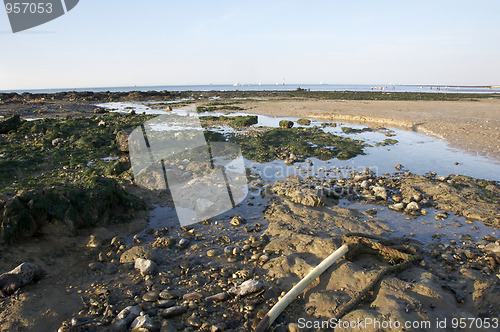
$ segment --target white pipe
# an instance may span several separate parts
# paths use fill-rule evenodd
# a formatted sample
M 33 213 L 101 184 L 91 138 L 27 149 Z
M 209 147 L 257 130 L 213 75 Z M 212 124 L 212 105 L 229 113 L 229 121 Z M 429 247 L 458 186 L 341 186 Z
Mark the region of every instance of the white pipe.
M 296 285 L 279 301 L 275 304 L 257 327 L 255 331 L 264 331 L 271 326 L 274 321 L 285 308 L 308 286 L 320 275 L 336 261 L 348 252 L 348 246 L 345 244 L 338 249 L 325 259 L 309 273 Z

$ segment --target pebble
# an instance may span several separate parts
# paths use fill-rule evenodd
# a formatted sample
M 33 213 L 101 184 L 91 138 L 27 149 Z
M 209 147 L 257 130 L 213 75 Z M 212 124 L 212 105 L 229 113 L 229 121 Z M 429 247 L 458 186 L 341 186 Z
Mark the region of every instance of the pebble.
M 130 327 L 133 329 L 145 329 L 149 331 L 153 331 L 158 330 L 157 326 L 154 323 L 151 318 L 147 315 L 141 315 L 137 317 L 136 317 L 134 321 L 132 323 Z
M 192 292 L 192 293 L 185 294 L 183 297 L 184 300 L 192 301 L 193 300 L 201 300 L 203 297 L 204 296 L 200 293 L 196 292 Z
M 189 317 L 188 317 L 187 321 L 189 325 L 196 327 L 200 327 L 202 325 L 201 320 L 197 317 L 196 313 L 194 313 Z
M 135 262 L 134 268 L 139 271 L 142 276 L 151 275 L 156 274 L 158 270 L 158 267 L 156 263 L 149 259 L 137 258 Z
M 246 220 L 241 216 L 234 216 L 230 222 L 231 225 L 236 226 L 240 226 L 242 224 L 246 224 Z
M 173 300 L 158 300 L 157 305 L 157 307 L 162 308 L 169 308 L 175 306 L 176 302 Z
M 164 320 L 161 327 L 160 332 L 177 332 L 177 330 L 168 320 Z
M 171 307 L 164 310 L 161 314 L 163 317 L 168 318 L 178 316 L 186 312 L 187 311 L 187 307 L 183 306 L 173 306 L 175 307 Z
M 419 204 L 416 202 L 411 202 L 406 206 L 406 210 L 409 211 L 418 211 L 420 208 Z
M 489 242 L 496 242 L 497 239 L 491 235 L 487 234 L 489 235 L 485 235 L 482 239 Z
M 267 255 L 261 255 L 259 258 L 260 261 L 264 263 L 268 261 L 269 260 L 269 256 Z
M 206 301 L 213 302 L 220 302 L 225 301 L 229 298 L 229 294 L 227 292 L 223 292 L 205 298 Z
M 178 247 L 181 249 L 183 249 L 187 248 L 190 242 L 188 239 L 182 238 L 181 238 L 178 243 Z
M 180 293 L 174 290 L 168 291 L 170 290 L 164 290 L 160 292 L 159 297 L 163 299 L 169 300 L 170 299 L 180 298 L 181 297 Z
M 247 280 L 240 285 L 236 287 L 231 288 L 228 292 L 228 293 L 236 295 L 242 296 L 260 291 L 264 288 L 264 284 L 261 282 L 257 280 Z
M 213 249 L 211 249 L 207 251 L 207 256 L 210 257 L 216 257 L 217 255 L 217 251 Z
M 144 301 L 149 302 L 153 302 L 157 301 L 159 297 L 159 293 L 155 291 L 152 291 L 145 293 L 142 298 Z

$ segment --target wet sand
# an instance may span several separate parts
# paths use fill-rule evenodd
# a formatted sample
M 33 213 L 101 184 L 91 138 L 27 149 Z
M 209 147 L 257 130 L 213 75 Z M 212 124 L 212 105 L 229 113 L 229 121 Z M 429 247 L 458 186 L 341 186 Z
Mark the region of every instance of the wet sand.
M 470 152 L 490 156 L 500 160 L 500 99 L 485 99 L 476 101 L 368 101 L 318 100 L 314 101 L 308 100 L 279 101 L 275 100 L 261 101 L 248 101 L 240 106 L 255 114 L 312 118 L 323 120 L 373 124 L 403 128 L 407 128 L 444 139 L 452 146 Z

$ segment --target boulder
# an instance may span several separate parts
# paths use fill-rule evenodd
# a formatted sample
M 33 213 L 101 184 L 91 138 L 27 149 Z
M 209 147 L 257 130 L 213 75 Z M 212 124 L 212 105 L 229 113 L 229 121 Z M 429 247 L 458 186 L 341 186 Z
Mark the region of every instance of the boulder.
M 151 248 L 143 246 L 135 246 L 128 250 L 123 253 L 120 258 L 120 263 L 135 263 L 136 259 L 139 258 L 155 261 L 156 260 L 156 256 L 154 252 Z
M 292 128 L 294 124 L 293 121 L 286 120 L 282 120 L 279 122 L 279 126 L 282 128 L 287 129 Z
M 26 121 L 22 120 L 18 114 L 15 115 L 5 120 L 0 122 L 0 134 L 5 134 L 11 131 L 16 130 Z

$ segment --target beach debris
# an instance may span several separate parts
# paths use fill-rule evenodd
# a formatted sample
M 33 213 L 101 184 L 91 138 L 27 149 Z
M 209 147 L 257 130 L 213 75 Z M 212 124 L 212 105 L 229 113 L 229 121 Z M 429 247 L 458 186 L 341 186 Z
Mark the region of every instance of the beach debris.
M 324 260 L 310 272 L 296 285 L 280 300 L 278 301 L 264 317 L 254 331 L 259 332 L 266 331 L 283 310 L 308 286 L 320 275 L 336 261 L 347 253 L 349 249 L 347 245 L 344 244 Z M 244 283 L 246 283 L 253 280 L 250 280 Z

